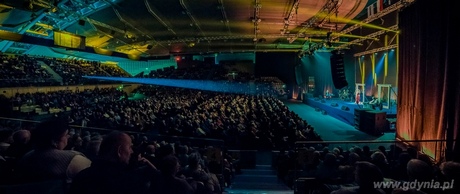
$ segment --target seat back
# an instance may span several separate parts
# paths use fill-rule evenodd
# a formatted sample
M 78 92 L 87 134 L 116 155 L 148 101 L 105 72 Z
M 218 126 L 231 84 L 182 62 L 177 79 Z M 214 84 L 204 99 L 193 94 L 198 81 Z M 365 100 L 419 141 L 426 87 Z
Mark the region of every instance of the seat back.
M 65 181 L 61 180 L 49 180 L 51 181 L 46 181 L 30 183 L 19 184 L 9 185 L 0 185 L 0 193 L 5 194 L 59 194 L 65 194 L 66 192 L 66 185 Z

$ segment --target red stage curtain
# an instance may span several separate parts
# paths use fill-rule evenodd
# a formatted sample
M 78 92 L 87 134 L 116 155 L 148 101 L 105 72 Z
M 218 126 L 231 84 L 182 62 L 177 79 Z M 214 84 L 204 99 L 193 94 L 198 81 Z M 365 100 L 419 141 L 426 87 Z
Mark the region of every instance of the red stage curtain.
M 434 157 L 438 160 L 442 160 L 445 156 L 449 157 L 449 153 L 458 152 L 455 148 L 455 141 L 459 126 L 459 81 L 460 75 L 454 66 L 458 67 L 459 63 L 454 63 L 453 53 L 454 47 L 454 39 L 459 38 L 453 36 L 453 6 L 447 1 L 442 1 L 435 3 L 431 1 L 418 0 L 412 5 L 402 10 L 399 14 L 399 23 L 400 31 L 399 48 L 398 87 L 397 136 L 402 139 L 409 140 L 427 140 L 446 139 L 450 140 L 442 144 L 430 143 L 412 143 L 422 151 Z

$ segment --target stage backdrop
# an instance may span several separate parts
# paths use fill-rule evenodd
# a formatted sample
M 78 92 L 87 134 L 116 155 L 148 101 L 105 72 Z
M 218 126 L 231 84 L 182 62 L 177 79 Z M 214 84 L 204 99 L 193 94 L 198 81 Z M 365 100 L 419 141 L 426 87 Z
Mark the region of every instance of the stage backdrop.
M 366 96 L 378 96 L 378 84 L 390 84 L 393 90 L 389 91 L 381 91 L 381 97 L 386 97 L 388 92 L 389 94 L 390 92 L 391 102 L 396 102 L 397 94 L 397 51 L 394 49 L 390 50 L 374 53 L 372 53 L 365 55 L 355 57 L 355 69 L 356 83 L 365 83 L 365 92 Z
M 331 65 L 330 60 L 331 52 L 314 52 L 314 54 L 305 56 L 300 59 L 300 66 L 297 71 L 302 71 L 297 74 L 302 74 L 303 83 L 309 83 L 309 77 L 312 77 L 314 80 L 314 91 L 312 95 L 316 97 L 325 95 L 326 91 L 332 92 L 334 95 L 334 97 L 338 97 L 339 90 L 334 88 L 331 71 Z M 344 57 L 345 73 L 346 79 L 349 85 L 348 88 L 353 91 L 355 79 L 354 70 L 353 55 L 345 52 Z

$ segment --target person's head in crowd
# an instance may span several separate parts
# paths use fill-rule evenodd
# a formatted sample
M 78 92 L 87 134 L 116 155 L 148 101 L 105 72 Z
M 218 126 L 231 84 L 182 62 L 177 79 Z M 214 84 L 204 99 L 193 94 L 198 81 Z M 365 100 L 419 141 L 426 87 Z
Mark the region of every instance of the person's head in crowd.
M 434 172 L 432 166 L 421 160 L 417 159 L 412 159 L 408 162 L 407 167 L 407 173 L 409 177 L 410 180 L 427 181 L 431 181 L 434 177 Z
M 56 118 L 52 118 L 52 119 L 39 123 L 36 129 L 32 131 L 31 141 L 34 145 L 36 149 L 48 149 L 52 148 L 62 150 L 67 146 L 69 136 L 68 134 L 69 130 L 69 126 L 67 120 L 63 119 Z
M 144 156 L 155 156 L 156 148 L 157 147 L 153 144 L 149 144 L 149 146 L 148 144 L 144 150 Z
M 332 152 L 333 154 L 337 156 L 340 155 L 341 155 L 341 153 L 340 149 L 338 149 L 337 147 L 333 149 Z
M 407 152 L 411 157 L 413 159 L 417 158 L 418 152 L 416 148 L 410 147 L 408 149 L 407 147 Z
M 129 164 L 130 158 L 133 152 L 132 147 L 132 141 L 131 137 L 127 134 L 123 132 L 115 130 L 106 135 L 103 139 L 100 145 L 99 150 L 99 158 L 113 162 L 116 162 L 125 164 Z
M 176 146 L 177 152 L 178 155 L 185 155 L 189 153 L 188 147 L 185 145 L 178 145 L 180 146 Z
M 339 153 L 343 153 L 344 150 L 342 150 L 344 149 L 340 146 L 335 147 L 341 152 Z
M 174 176 L 179 172 L 181 165 L 180 167 L 179 161 L 177 157 L 173 155 L 168 155 L 161 159 L 160 171 L 165 175 L 170 176 Z
M 322 150 L 323 154 L 325 154 L 329 153 L 329 148 L 328 147 L 324 147 Z
M 386 155 L 387 152 L 385 147 L 383 146 L 378 146 L 378 150 L 384 154 Z
M 171 144 L 164 144 L 162 145 L 158 148 L 156 152 L 156 156 L 159 158 L 161 158 L 165 157 L 169 155 L 174 155 L 175 153 L 174 146 Z
M 363 156 L 363 150 L 359 147 L 358 146 L 354 148 L 354 152 L 358 154 L 359 156 Z
M 386 164 L 388 163 L 386 157 L 382 152 L 378 151 L 374 152 L 371 156 L 371 162 L 374 164 Z
M 189 168 L 194 169 L 200 168 L 199 167 L 200 163 L 201 165 L 201 160 L 202 160 L 201 156 L 198 152 L 194 152 L 189 155 L 188 162 Z
M 425 162 L 431 166 L 433 165 L 433 160 L 426 154 L 420 154 L 417 156 L 417 160 L 418 159 Z
M 354 168 L 355 167 L 346 165 L 344 166 L 339 166 L 338 171 L 339 176 L 341 180 L 345 183 L 350 183 L 354 181 Z
M 334 154 L 330 153 L 327 153 L 324 157 L 323 163 L 325 166 L 329 166 L 333 167 L 337 165 L 337 158 Z
M 361 160 L 360 156 L 356 153 L 350 153 L 348 157 L 348 161 L 349 165 L 354 166 L 356 162 L 360 161 Z
M 88 131 L 84 131 L 82 136 L 84 137 L 88 137 L 91 138 L 91 133 Z
M 442 175 L 449 180 L 460 180 L 460 164 L 459 162 L 449 161 L 447 162 L 445 162 L 441 163 L 440 168 Z
M 83 141 L 79 134 L 76 134 L 72 135 L 69 133 L 70 138 L 69 139 L 67 147 L 64 149 L 73 150 L 81 150 L 81 149 L 83 145 L 82 143 Z
M 348 152 L 351 153 L 355 153 L 355 147 L 353 146 L 350 148 L 349 148 Z
M 15 143 L 24 144 L 28 144 L 31 138 L 31 132 L 28 130 L 22 129 L 13 133 L 13 142 Z
M 13 133 L 12 138 L 13 141 L 4 154 L 17 159 L 21 157 L 25 154 L 32 149 L 32 147 L 30 143 L 31 135 L 30 131 L 25 129 L 20 129 L 22 130 L 18 130 Z
M 369 162 L 365 161 L 360 161 L 355 163 L 355 180 L 357 184 L 358 184 L 360 188 L 369 189 L 374 189 L 374 183 L 383 181 L 384 179 L 383 175 L 380 169 L 375 165 Z
M 371 150 L 370 152 L 370 147 L 366 145 L 364 146 L 363 147 L 363 152 L 366 154 L 370 154 Z

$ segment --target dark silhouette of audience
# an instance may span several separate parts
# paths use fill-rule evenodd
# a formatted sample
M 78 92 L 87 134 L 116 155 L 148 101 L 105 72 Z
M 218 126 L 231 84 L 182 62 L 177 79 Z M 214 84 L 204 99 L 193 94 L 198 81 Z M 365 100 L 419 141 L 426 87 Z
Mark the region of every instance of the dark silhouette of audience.
M 134 167 L 130 166 L 129 161 L 133 152 L 132 147 L 133 146 L 131 138 L 128 134 L 118 131 L 112 131 L 104 137 L 100 146 L 98 157 L 94 160 L 90 167 L 79 173 L 72 183 L 70 189 L 70 193 L 80 194 L 81 193 L 93 194 L 100 193 L 127 194 L 131 193 L 136 194 L 149 193 L 149 186 L 157 174 L 156 167 L 144 158 L 139 158 L 139 162 L 144 165 Z
M 161 159 L 161 162 L 159 168 L 161 172 L 160 178 L 156 181 L 152 183 L 152 189 L 154 193 L 163 194 L 194 194 L 198 186 L 194 186 L 185 179 L 185 177 L 178 177 L 177 174 L 181 167 L 178 160 L 176 156 L 172 155 L 168 155 Z
M 59 118 L 53 118 L 39 124 L 36 129 L 32 131 L 31 141 L 34 146 L 33 150 L 27 153 L 19 159 L 17 168 L 16 169 L 18 181 L 23 182 L 33 182 L 49 180 L 62 180 L 70 183 L 74 177 L 82 170 L 88 167 L 91 163 L 91 161 L 79 152 L 63 149 L 67 146 L 69 127 L 66 121 Z

